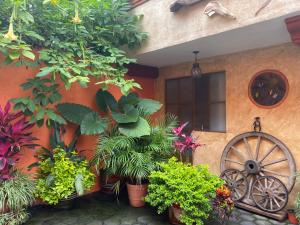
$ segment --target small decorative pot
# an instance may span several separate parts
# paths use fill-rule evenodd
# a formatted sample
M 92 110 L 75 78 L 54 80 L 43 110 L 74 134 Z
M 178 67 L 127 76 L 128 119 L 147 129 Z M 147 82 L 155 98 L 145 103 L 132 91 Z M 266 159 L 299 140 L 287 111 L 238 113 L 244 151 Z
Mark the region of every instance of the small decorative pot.
M 148 186 L 148 184 L 139 184 L 135 185 L 127 183 L 126 182 L 128 194 L 130 205 L 134 207 L 142 207 L 146 204 L 145 203 L 144 199 L 147 194 Z
M 78 194 L 74 193 L 69 196 L 69 197 L 65 199 L 60 201 L 57 205 L 54 205 L 54 208 L 61 210 L 68 210 L 72 209 L 75 205 L 76 197 L 77 199 L 77 195 Z
M 173 204 L 173 205 L 169 207 L 169 220 L 171 224 L 176 225 L 182 225 L 184 224 L 180 222 L 180 218 L 183 212 L 182 211 L 182 210 L 179 205 L 175 204 Z
M 289 209 L 287 210 L 288 216 L 288 221 L 289 219 L 290 223 L 295 224 L 299 224 L 299 222 L 297 218 L 296 219 L 295 211 L 293 209 Z

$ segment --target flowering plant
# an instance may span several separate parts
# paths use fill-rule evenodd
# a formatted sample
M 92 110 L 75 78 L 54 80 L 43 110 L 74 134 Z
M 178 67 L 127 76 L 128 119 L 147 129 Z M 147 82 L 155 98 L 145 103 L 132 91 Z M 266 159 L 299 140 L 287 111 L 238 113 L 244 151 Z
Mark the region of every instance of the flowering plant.
M 35 146 L 32 142 L 37 139 L 33 137 L 31 133 L 27 131 L 34 126 L 27 121 L 26 120 L 24 115 L 22 112 L 14 113 L 10 112 L 11 107 L 10 103 L 7 103 L 3 110 L 0 105 L 0 181 L 6 180 L 10 178 L 10 171 L 14 164 L 17 159 L 12 158 L 18 154 L 21 148 L 26 146 L 27 147 L 33 147 Z
M 173 133 L 177 138 L 174 142 L 173 144 L 177 152 L 178 151 L 180 155 L 180 158 L 182 158 L 182 153 L 183 155 L 186 151 L 191 150 L 193 151 L 198 147 L 203 145 L 195 142 L 194 138 L 190 135 L 185 134 L 184 135 L 183 130 L 188 124 L 188 122 L 185 123 L 178 127 L 173 129 L 172 131 Z
M 220 220 L 222 224 L 225 224 L 227 220 L 229 220 L 232 214 L 234 207 L 234 203 L 231 198 L 231 192 L 226 185 L 222 185 L 222 186 L 216 189 L 216 196 L 213 201 L 212 205 L 214 210 L 213 210 Z

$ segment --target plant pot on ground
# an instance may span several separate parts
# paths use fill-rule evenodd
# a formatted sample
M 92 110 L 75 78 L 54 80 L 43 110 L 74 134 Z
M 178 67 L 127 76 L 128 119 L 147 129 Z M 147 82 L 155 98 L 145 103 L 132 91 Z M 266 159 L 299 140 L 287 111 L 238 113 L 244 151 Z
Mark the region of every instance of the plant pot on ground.
M 126 126 L 116 123 L 104 134 L 99 139 L 98 146 L 92 161 L 95 165 L 102 165 L 102 168 L 109 173 L 125 177 L 131 182 L 127 184 L 130 202 L 134 207 L 140 207 L 144 205 L 142 196 L 146 193 L 146 186 L 144 185 L 133 188 L 132 184 L 142 184 L 143 181 L 148 179 L 151 172 L 159 169 L 159 165 L 156 163 L 165 161 L 173 155 L 174 151 L 172 144 L 174 139 L 172 133 L 172 129 L 176 127 L 176 118 L 171 116 L 167 117 L 152 123 L 148 125 L 144 123 L 145 119 L 141 118 L 138 118 L 139 121 L 137 125 L 130 124 Z M 151 111 L 151 108 L 147 110 L 137 110 L 137 113 Z M 138 192 L 142 195 L 138 197 L 133 197 L 132 194 L 136 194 Z M 140 136 L 146 132 L 142 130 L 149 131 L 149 135 Z M 134 105 L 130 108 L 134 111 L 136 106 Z M 134 95 L 132 95 L 128 97 L 135 99 Z M 122 102 L 127 101 L 124 96 Z M 123 115 L 123 119 L 128 115 Z M 126 135 L 123 133 L 127 130 Z M 140 101 L 138 98 L 136 101 Z
M 145 203 L 144 199 L 147 194 L 148 188 L 148 182 L 144 181 L 146 182 L 139 183 L 129 182 L 126 183 L 128 195 L 130 205 L 134 207 L 142 207 L 146 204 Z
M 182 225 L 184 224 L 180 222 L 180 217 L 182 216 L 183 210 L 181 209 L 179 205 L 174 204 L 170 206 L 168 210 L 168 214 L 170 223 L 176 225 Z

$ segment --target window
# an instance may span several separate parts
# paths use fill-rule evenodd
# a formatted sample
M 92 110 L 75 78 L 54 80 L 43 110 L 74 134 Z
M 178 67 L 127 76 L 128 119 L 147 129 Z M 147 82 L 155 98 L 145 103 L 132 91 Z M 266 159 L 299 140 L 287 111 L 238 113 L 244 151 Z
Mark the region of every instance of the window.
M 166 112 L 174 114 L 178 116 L 180 122 L 190 121 L 188 130 L 198 130 L 220 132 L 226 132 L 226 91 L 225 72 L 218 72 L 216 73 L 206 74 L 199 78 L 187 77 L 166 80 L 166 97 L 165 102 L 166 108 Z

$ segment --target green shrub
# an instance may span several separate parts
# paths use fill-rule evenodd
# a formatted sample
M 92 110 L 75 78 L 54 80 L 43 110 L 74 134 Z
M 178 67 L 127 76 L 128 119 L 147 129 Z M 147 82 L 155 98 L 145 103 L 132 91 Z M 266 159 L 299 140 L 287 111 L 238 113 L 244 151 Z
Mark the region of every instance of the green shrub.
M 0 183 L 0 224 L 11 225 L 18 225 L 23 223 L 27 220 L 28 216 L 26 209 L 28 206 L 32 205 L 35 199 L 34 192 L 35 194 L 35 182 L 29 179 L 28 176 L 22 174 L 17 172 L 12 174 L 12 178 L 8 180 L 4 181 Z M 11 211 L 7 212 L 2 212 L 1 209 L 4 209 L 7 208 Z
M 161 171 L 156 171 L 151 173 L 148 194 L 145 201 L 158 208 L 158 213 L 162 213 L 174 204 L 179 205 L 184 212 L 181 216 L 180 221 L 185 224 L 190 225 L 194 224 L 201 225 L 203 224 L 203 220 L 208 218 L 209 214 L 212 210 L 211 201 L 215 196 L 215 190 L 221 186 L 223 182 L 220 178 L 212 174 L 208 171 L 208 167 L 202 165 L 194 166 L 177 161 L 177 159 L 173 157 L 166 163 L 161 163 L 160 165 L 162 169 Z
M 54 151 L 54 160 L 50 158 L 44 160 L 40 162 L 40 177 L 37 182 L 37 196 L 41 198 L 50 204 L 57 204 L 61 200 L 65 199 L 75 192 L 79 195 L 83 194 L 84 190 L 88 190 L 92 187 L 94 183 L 94 179 L 95 175 L 89 171 L 86 159 L 78 162 L 72 160 L 66 156 L 66 152 L 60 148 L 55 148 Z M 74 150 L 73 155 L 78 155 Z

